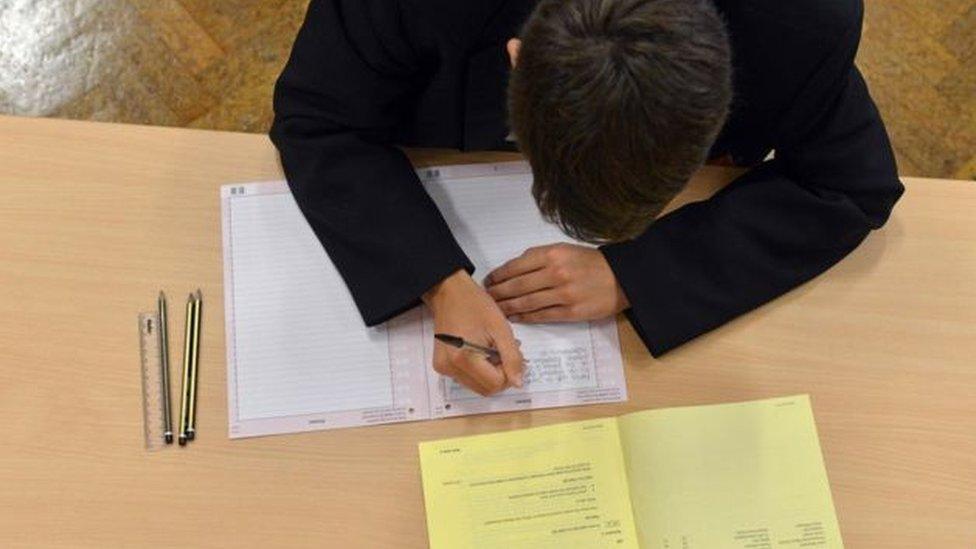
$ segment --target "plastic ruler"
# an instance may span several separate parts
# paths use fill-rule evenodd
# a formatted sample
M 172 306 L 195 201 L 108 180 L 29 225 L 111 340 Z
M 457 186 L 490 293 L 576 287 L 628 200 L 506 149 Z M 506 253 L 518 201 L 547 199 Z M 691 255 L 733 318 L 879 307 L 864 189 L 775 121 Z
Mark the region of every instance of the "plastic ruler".
M 138 314 L 140 347 L 140 367 L 141 371 L 145 448 L 150 451 L 156 451 L 165 446 L 164 435 L 163 407 L 161 369 L 161 361 L 159 347 L 159 319 L 156 312 L 144 312 Z

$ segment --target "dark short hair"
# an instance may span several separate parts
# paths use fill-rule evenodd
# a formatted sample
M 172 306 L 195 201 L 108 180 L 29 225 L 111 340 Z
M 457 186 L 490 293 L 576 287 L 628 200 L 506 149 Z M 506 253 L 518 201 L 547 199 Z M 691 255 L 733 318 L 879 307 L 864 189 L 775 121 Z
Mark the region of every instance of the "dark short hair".
M 509 117 L 518 145 L 533 166 L 533 193 L 543 215 L 573 237 L 592 242 L 620 241 L 641 234 L 705 160 L 709 150 L 728 113 L 731 93 L 730 54 L 725 25 L 710 0 L 542 0 L 527 20 L 521 32 L 522 46 L 509 82 Z

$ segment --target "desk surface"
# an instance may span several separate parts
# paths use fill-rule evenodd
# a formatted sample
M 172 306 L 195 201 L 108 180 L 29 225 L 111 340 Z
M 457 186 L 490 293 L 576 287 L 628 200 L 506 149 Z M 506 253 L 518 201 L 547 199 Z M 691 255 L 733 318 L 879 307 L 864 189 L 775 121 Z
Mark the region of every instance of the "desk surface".
M 0 544 L 4 546 L 247 546 L 422 547 L 427 543 L 416 446 L 419 441 L 623 413 L 646 408 L 732 401 L 810 392 L 843 534 L 849 548 L 974 547 L 976 536 L 976 183 L 912 179 L 890 223 L 832 271 L 782 298 L 656 361 L 650 357 L 626 322 L 620 323 L 630 398 L 628 403 L 495 415 L 231 441 L 227 438 L 219 184 L 281 177 L 275 152 L 266 136 L 0 117 L 0 417 L 5 429 L 0 451 Z M 149 453 L 143 449 L 136 313 L 153 309 L 160 288 L 177 297 L 199 286 L 210 299 L 203 331 L 199 395 L 199 438 L 188 448 Z M 426 152 L 414 156 L 422 165 L 510 159 L 512 155 Z M 684 198 L 703 197 L 729 179 L 733 172 L 706 168 Z

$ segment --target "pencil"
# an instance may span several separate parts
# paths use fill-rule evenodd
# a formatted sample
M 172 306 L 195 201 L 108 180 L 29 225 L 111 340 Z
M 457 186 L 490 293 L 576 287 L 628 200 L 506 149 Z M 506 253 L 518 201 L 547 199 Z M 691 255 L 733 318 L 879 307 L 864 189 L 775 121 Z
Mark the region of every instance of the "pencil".
M 188 440 L 194 440 L 195 436 L 195 426 L 196 408 L 195 404 L 198 375 L 199 351 L 202 301 L 202 293 L 198 288 L 193 304 L 192 333 L 192 339 L 190 355 L 190 375 L 188 406 L 188 418 L 186 434 Z
M 185 445 L 188 439 L 187 434 L 188 406 L 191 343 L 192 333 L 193 297 L 191 293 L 187 300 L 184 341 L 183 368 L 181 400 L 180 424 L 178 438 L 180 446 Z
M 165 295 L 161 290 L 158 297 L 158 305 L 159 325 L 158 330 L 160 352 L 161 384 L 161 396 L 164 424 L 164 442 L 170 445 L 173 441 L 170 394 L 168 353 L 168 336 L 167 329 L 168 325 L 166 300 Z

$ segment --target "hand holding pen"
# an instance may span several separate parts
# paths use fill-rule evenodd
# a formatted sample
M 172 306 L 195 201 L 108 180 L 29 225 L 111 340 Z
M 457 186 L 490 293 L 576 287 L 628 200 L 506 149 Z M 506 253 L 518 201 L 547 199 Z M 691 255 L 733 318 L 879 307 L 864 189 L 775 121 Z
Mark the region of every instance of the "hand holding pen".
M 476 393 L 486 396 L 499 392 L 510 386 L 522 386 L 523 359 L 509 323 L 489 295 L 464 270 L 459 270 L 426 293 L 424 299 L 433 314 L 435 332 L 446 334 L 482 335 L 479 339 L 468 337 L 468 342 L 487 348 L 489 343 L 498 354 L 494 365 L 483 356 L 468 352 L 456 352 L 447 345 L 437 345 L 434 350 L 433 367 L 438 373 L 453 378 Z

